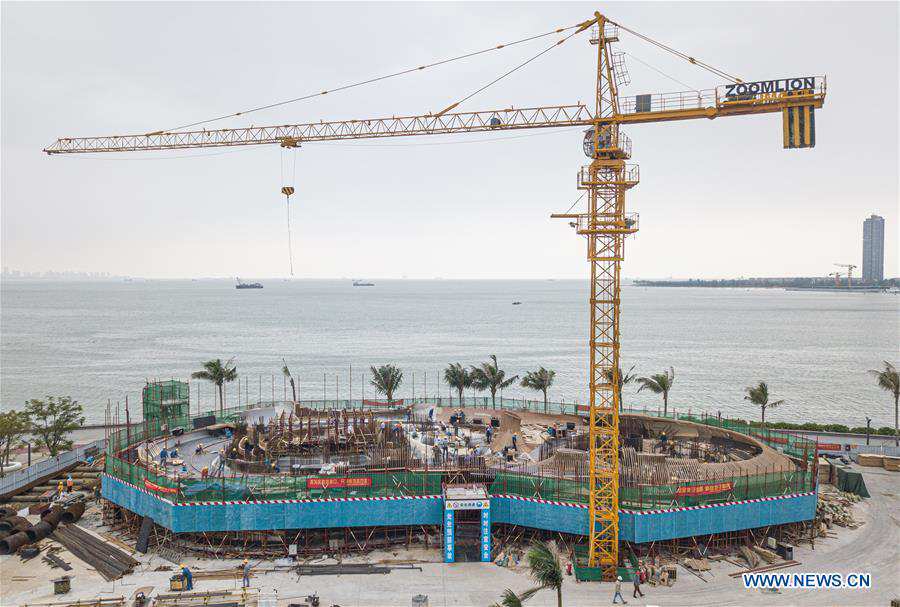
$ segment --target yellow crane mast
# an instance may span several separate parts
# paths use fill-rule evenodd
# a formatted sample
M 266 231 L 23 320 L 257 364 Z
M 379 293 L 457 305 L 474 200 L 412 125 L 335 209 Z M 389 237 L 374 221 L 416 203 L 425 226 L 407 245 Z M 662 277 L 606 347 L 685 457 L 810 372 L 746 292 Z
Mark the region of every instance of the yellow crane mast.
M 551 217 L 566 218 L 577 233 L 587 238 L 587 256 L 590 263 L 589 415 L 589 566 L 601 568 L 604 579 L 614 579 L 618 562 L 618 396 L 617 389 L 619 368 L 620 273 L 626 236 L 638 230 L 638 215 L 626 212 L 625 192 L 639 183 L 639 168 L 626 162 L 631 156 L 631 141 L 620 130 L 621 125 L 782 112 L 784 148 L 814 147 L 815 143 L 814 110 L 823 106 L 826 92 L 825 78 L 808 76 L 745 82 L 597 14 L 570 29 L 577 31 L 558 41 L 557 45 L 582 32 L 591 30 L 590 43 L 596 46 L 593 110 L 582 104 L 497 109 L 482 111 L 452 112 L 461 102 L 454 103 L 439 113 L 226 129 L 164 130 L 140 134 L 59 139 L 43 151 L 53 154 L 168 150 L 274 144 L 293 149 L 310 142 L 584 126 L 589 127 L 582 146 L 591 162 L 579 169 L 577 187 L 588 195 L 586 212 L 555 214 Z M 620 28 L 729 81 L 713 89 L 620 97 L 618 88 L 624 81 L 620 57 L 612 50 Z

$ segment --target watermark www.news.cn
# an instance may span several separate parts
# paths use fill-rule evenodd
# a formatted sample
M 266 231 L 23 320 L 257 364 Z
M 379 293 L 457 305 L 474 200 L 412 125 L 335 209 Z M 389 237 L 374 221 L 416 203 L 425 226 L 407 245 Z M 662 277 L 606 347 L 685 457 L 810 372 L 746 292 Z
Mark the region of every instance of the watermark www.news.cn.
M 744 573 L 742 577 L 744 587 L 750 589 L 771 589 L 775 588 L 782 589 L 786 588 L 795 589 L 803 588 L 834 589 L 871 589 L 871 573 L 850 573 L 846 574 L 834 573 Z

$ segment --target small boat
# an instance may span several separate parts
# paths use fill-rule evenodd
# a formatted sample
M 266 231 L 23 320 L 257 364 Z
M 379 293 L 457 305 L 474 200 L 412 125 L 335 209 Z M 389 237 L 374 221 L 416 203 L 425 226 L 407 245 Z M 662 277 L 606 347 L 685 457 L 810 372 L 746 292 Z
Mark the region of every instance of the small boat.
M 515 301 L 511 303 L 513 304 L 511 305 L 520 305 L 523 303 L 520 301 Z
M 370 282 L 358 281 L 360 280 L 354 280 L 352 284 L 353 284 L 354 287 L 362 287 L 375 286 L 375 284 Z
M 263 285 L 259 282 L 249 283 L 242 282 L 240 278 L 237 278 L 237 283 L 235 287 L 237 289 L 262 289 Z

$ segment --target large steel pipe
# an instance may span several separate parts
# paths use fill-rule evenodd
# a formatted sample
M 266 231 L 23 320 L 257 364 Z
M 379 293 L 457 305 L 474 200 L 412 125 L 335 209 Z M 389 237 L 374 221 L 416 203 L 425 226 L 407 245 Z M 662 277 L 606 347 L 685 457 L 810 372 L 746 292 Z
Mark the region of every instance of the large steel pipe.
M 12 533 L 17 532 L 23 532 L 31 526 L 31 523 L 26 519 L 22 517 L 13 515 L 15 516 L 8 517 L 0 521 L 0 530 L 5 530 Z
M 60 517 L 60 522 L 68 524 L 76 522 L 83 515 L 85 508 L 84 502 L 77 502 L 67 507 Z
M 43 511 L 40 515 L 42 521 L 45 521 L 56 527 L 61 519 L 64 509 L 57 505 L 55 505 Z
M 25 531 L 26 534 L 31 542 L 35 542 L 47 537 L 54 531 L 55 525 L 45 521 L 42 521 Z
M 16 515 L 17 511 L 14 509 L 7 507 L 0 507 L 0 519 L 11 517 Z
M 19 548 L 30 543 L 28 535 L 24 532 L 20 532 L 0 540 L 0 555 L 14 554 Z

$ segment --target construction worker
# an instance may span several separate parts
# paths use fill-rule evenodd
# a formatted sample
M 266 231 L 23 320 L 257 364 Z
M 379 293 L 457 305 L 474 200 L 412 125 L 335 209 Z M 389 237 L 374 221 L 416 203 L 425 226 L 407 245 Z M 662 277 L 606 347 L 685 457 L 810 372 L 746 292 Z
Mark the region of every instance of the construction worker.
M 633 597 L 635 600 L 638 596 L 642 597 L 644 596 L 642 592 L 640 587 L 641 581 L 641 570 L 636 570 L 633 575 Z
M 492 427 L 488 426 L 486 429 L 485 433 L 486 437 L 486 441 L 489 445 L 492 441 L 493 435 L 494 432 Z
M 69 474 L 66 481 L 66 485 L 67 491 L 68 493 L 72 493 L 74 488 L 74 481 L 71 475 L 72 474 Z
M 512 434 L 512 448 L 517 451 L 518 451 L 517 442 L 518 438 L 516 434 Z
M 160 464 L 164 468 L 169 455 L 167 448 L 163 447 L 159 454 Z
M 192 574 L 190 570 L 185 563 L 181 563 L 181 571 L 186 583 L 185 590 L 193 590 Z
M 197 447 L 195 449 L 195 455 L 199 455 L 203 453 L 204 448 L 202 443 L 198 443 Z
M 208 467 L 205 466 L 201 468 L 201 479 L 207 479 L 209 470 L 208 471 Z
M 622 599 L 621 600 L 623 604 L 627 604 L 623 597 L 621 593 L 621 587 L 622 577 L 618 576 L 615 584 L 615 588 L 613 600 L 613 604 L 616 604 L 618 599 Z
M 250 571 L 251 567 L 248 559 L 244 558 L 242 563 L 243 579 L 242 588 L 250 588 Z

